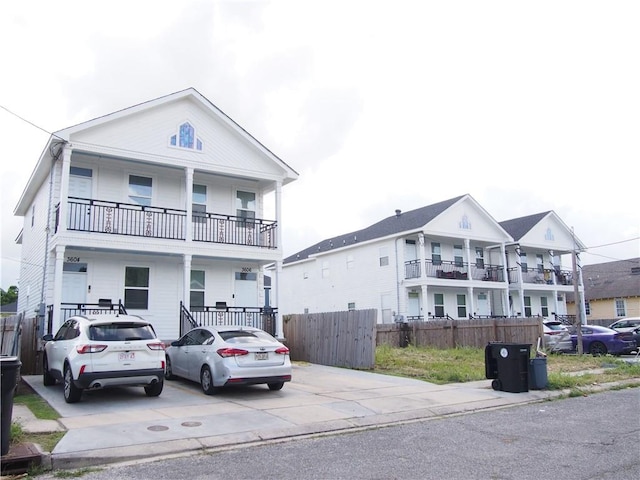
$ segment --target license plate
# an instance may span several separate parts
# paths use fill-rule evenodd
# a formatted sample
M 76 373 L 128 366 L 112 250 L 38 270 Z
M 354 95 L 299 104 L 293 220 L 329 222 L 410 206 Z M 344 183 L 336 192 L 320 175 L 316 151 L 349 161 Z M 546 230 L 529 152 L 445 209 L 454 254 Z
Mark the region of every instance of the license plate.
M 121 362 L 128 361 L 134 361 L 135 359 L 135 353 L 133 352 L 120 352 L 119 355 L 119 361 L 123 361 Z
M 268 352 L 256 352 L 255 355 L 255 360 L 267 360 L 268 358 Z

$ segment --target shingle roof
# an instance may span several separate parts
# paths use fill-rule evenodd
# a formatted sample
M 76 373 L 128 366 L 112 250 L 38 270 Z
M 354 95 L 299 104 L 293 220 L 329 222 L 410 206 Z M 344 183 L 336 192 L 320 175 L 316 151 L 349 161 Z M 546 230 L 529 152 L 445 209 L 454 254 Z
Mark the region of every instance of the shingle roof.
M 619 298 L 640 297 L 640 258 L 632 258 L 634 259 L 623 260 L 598 264 L 586 265 L 582 267 L 582 277 L 585 293 L 585 301 Z M 567 295 L 567 301 L 573 301 L 573 295 Z M 635 273 L 631 272 L 633 268 Z
M 314 254 L 328 251 L 335 248 L 347 246 L 362 242 L 367 241 L 421 228 L 467 195 L 463 195 L 424 207 L 388 217 L 366 228 L 324 240 L 284 259 L 285 264 L 305 259 Z
M 500 222 L 500 226 L 511 235 L 516 242 L 520 240 L 525 235 L 545 217 L 551 213 L 551 211 L 547 211 L 527 216 L 512 219 Z

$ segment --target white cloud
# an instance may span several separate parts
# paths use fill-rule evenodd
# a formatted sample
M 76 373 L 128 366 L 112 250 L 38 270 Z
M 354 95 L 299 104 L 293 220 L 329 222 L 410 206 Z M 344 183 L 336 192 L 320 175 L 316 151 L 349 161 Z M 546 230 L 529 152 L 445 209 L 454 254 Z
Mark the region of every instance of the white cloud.
M 538 2 L 332 1 L 118 1 L 102 2 L 27 0 L 6 5 L 0 20 L 0 37 L 5 73 L 0 79 L 0 104 L 50 132 L 192 85 L 300 173 L 300 179 L 283 189 L 285 255 L 331 236 L 362 228 L 400 209 L 405 211 L 469 192 L 497 221 L 553 209 L 587 246 L 615 245 L 592 249 L 582 257 L 585 264 L 640 256 L 637 175 L 630 172 L 639 159 L 640 64 L 636 60 L 640 34 L 636 26 L 640 5 L 635 1 L 608 2 L 555 0 Z M 48 136 L 0 109 L 0 129 L 3 141 L 2 176 L 2 288 L 15 283 L 20 252 L 13 243 L 22 223 L 11 214 Z

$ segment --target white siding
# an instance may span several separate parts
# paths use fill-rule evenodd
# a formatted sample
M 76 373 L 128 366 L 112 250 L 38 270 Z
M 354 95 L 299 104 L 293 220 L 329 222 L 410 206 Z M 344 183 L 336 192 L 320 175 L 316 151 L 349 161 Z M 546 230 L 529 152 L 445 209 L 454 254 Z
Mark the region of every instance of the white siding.
M 221 167 L 262 175 L 268 172 L 279 175 L 276 165 L 250 144 L 235 131 L 214 115 L 197 103 L 189 99 L 182 100 L 159 106 L 73 135 L 72 141 L 96 145 L 104 145 L 116 149 L 122 149 L 125 156 L 135 152 L 164 156 L 170 164 L 180 164 L 180 160 L 197 162 L 201 168 L 214 169 Z M 177 134 L 179 126 L 187 120 L 196 130 L 196 136 L 203 141 L 203 152 L 173 147 L 169 144 L 171 136 Z

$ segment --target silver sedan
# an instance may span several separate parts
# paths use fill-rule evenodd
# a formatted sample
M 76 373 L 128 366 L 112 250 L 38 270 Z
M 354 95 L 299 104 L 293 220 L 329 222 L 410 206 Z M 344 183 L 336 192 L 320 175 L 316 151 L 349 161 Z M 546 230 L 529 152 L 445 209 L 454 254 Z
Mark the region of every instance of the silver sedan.
M 230 326 L 206 326 L 193 329 L 171 344 L 166 350 L 166 379 L 179 377 L 200 383 L 205 394 L 212 395 L 223 387 L 233 385 L 267 384 L 270 390 L 279 390 L 291 379 L 292 371 L 288 348 L 272 336 L 262 330 L 252 327 Z

